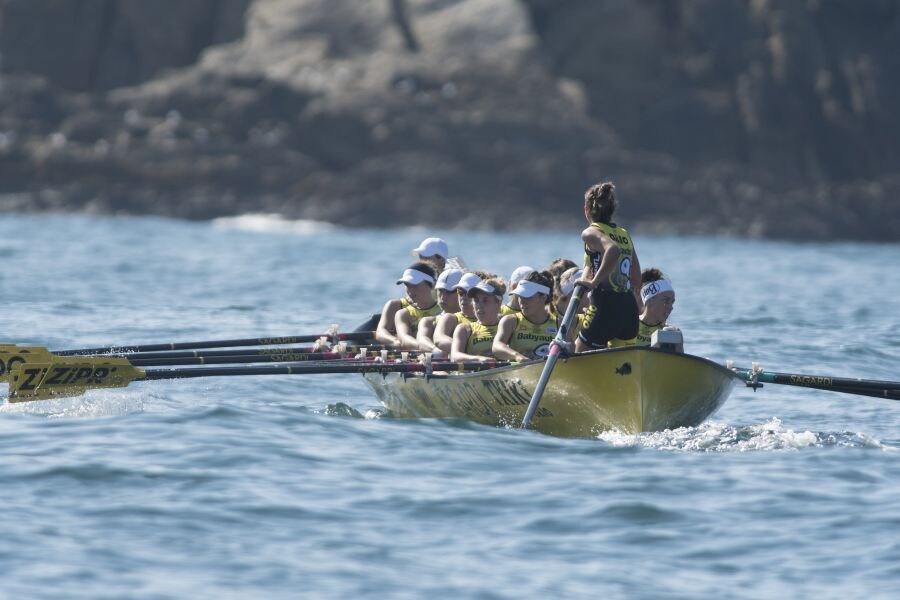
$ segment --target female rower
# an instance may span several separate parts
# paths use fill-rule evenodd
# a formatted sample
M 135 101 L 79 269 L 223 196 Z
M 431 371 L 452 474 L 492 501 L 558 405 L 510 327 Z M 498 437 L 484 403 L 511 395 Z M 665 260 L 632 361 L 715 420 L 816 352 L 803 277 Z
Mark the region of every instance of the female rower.
M 435 286 L 438 304 L 441 310 L 440 314 L 433 316 L 427 316 L 420 320 L 416 337 L 419 351 L 433 352 L 437 348 L 433 338 L 437 322 L 442 315 L 453 314 L 460 312 L 459 299 L 455 290 L 460 280 L 464 274 L 462 270 L 450 268 L 443 271 L 440 275 Z
M 470 289 L 488 277 L 488 274 L 482 271 L 464 273 L 455 289 L 460 307 L 459 313 L 448 313 L 440 316 L 436 323 L 433 339 L 435 345 L 445 356 L 449 356 L 452 346 L 454 332 L 459 324 L 475 322 L 476 318 L 473 304 L 467 294 Z
M 405 310 L 412 304 L 409 294 L 411 286 L 407 285 L 407 293 L 403 298 L 390 300 L 384 305 L 375 334 L 375 340 L 385 345 L 397 347 L 402 344 L 397 334 L 396 319 L 398 312 Z M 406 283 L 416 285 L 430 282 L 430 286 L 435 284 L 435 273 L 431 266 L 422 262 L 416 262 L 404 271 L 397 284 Z M 426 309 L 432 305 L 436 306 L 429 287 L 427 299 L 416 290 L 416 295 L 420 298 L 421 304 L 415 308 Z
M 642 272 L 641 296 L 643 301 L 643 310 L 639 319 L 639 328 L 634 344 L 641 346 L 647 346 L 651 344 L 652 333 L 667 328 L 678 330 L 678 328 L 668 325 L 667 320 L 673 310 L 675 301 L 675 292 L 671 283 L 658 268 L 649 268 Z M 675 351 L 683 353 L 683 344 L 678 344 Z
M 640 264 L 629 233 L 611 220 L 617 205 L 614 186 L 610 181 L 590 187 L 585 193 L 584 214 L 590 225 L 581 233 L 585 248 L 585 263 L 586 271 L 580 282 L 591 290 L 591 305 L 588 309 L 583 327 L 576 341 L 576 351 L 581 352 L 592 349 L 605 348 L 610 340 L 630 340 L 636 336 L 638 329 L 640 274 Z
M 520 281 L 536 271 L 528 266 L 520 266 L 514 270 L 510 277 L 508 287 L 510 290 L 514 290 Z M 521 311 L 519 297 L 510 293 L 509 301 L 501 306 L 501 316 L 513 314 Z
M 556 281 L 559 281 L 562 274 L 572 268 L 577 268 L 577 263 L 567 258 L 560 257 L 554 260 L 547 269 L 552 275 Z
M 501 317 L 492 348 L 494 356 L 499 359 L 522 361 L 548 356 L 550 344 L 555 337 L 557 330 L 556 320 L 552 318 L 550 305 L 553 287 L 553 277 L 548 271 L 532 272 L 509 293 L 519 298 L 522 311 Z
M 560 274 L 558 285 L 554 288 L 553 301 L 554 316 L 558 327 L 561 324 L 575 288 L 576 282 L 583 277 L 583 270 L 577 267 L 573 267 Z M 583 293 L 576 314 L 576 318 L 570 327 L 568 341 L 575 340 L 582 329 L 586 316 L 585 312 L 590 304 L 589 294 Z
M 506 289 L 506 284 L 499 278 L 493 277 L 482 281 L 470 289 L 467 294 L 472 300 L 476 317 L 476 322 L 460 324 L 454 331 L 450 358 L 452 362 L 472 361 L 485 362 L 493 360 L 492 353 L 493 342 L 497 332 L 500 316 L 500 309 Z
M 435 237 L 430 237 L 423 240 L 418 247 L 411 251 L 412 255 L 418 257 L 419 261 L 427 263 L 434 269 L 436 273 L 440 273 L 444 270 L 449 254 L 448 244 L 442 239 Z
M 432 269 L 430 277 L 421 270 L 413 269 L 407 269 L 397 283 L 406 285 L 406 298 L 410 301 L 407 306 L 397 311 L 395 317 L 395 324 L 396 334 L 402 350 L 418 350 L 418 345 L 416 337 L 419 320 L 425 317 L 432 317 L 440 313 L 441 309 L 434 296 L 435 281 Z

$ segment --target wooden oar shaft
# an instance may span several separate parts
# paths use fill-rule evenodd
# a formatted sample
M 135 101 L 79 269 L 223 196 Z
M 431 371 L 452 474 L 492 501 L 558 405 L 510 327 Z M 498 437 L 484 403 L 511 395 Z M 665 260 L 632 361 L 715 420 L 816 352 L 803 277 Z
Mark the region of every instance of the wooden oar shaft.
M 129 360 L 142 359 L 170 359 L 193 358 L 225 357 L 234 356 L 259 356 L 314 353 L 318 351 L 312 346 L 301 346 L 297 347 L 247 348 L 225 350 L 195 350 L 142 352 L 107 354 L 103 356 L 128 358 Z M 369 351 L 376 351 L 389 348 L 381 344 L 369 344 L 365 346 Z M 360 344 L 354 344 L 347 352 L 358 352 Z
M 425 365 L 417 363 L 406 363 L 390 364 L 371 362 L 361 363 L 357 361 L 352 363 L 307 365 L 299 364 L 266 365 L 242 367 L 191 368 L 181 369 L 159 369 L 146 371 L 145 376 L 134 380 L 156 380 L 211 377 L 262 375 L 327 374 L 356 373 L 360 374 L 371 373 L 413 373 L 426 371 Z M 478 371 L 509 364 L 496 362 L 489 363 L 471 362 L 463 363 L 442 362 L 431 365 L 434 371 Z
M 374 332 L 356 332 L 333 335 L 326 333 L 314 335 L 287 336 L 203 341 L 154 344 L 113 346 L 56 351 L 52 352 L 59 356 L 90 355 L 117 353 L 124 353 L 147 352 L 212 348 L 310 343 L 324 337 L 341 341 L 366 341 L 374 338 Z
M 551 345 L 547 360 L 545 364 L 522 421 L 521 428 L 528 428 L 537 409 L 541 398 L 564 345 L 572 322 L 574 320 L 577 308 L 580 304 L 581 298 L 584 289 L 581 285 L 577 285 L 570 300 L 562 322 Z
M 255 363 L 276 363 L 314 361 L 329 361 L 349 358 L 353 358 L 345 354 L 330 352 L 313 353 L 258 354 L 221 356 L 207 356 L 172 358 L 133 358 L 129 356 L 124 357 L 134 366 L 139 367 L 170 366 L 226 364 Z
M 762 371 L 755 374 L 755 380 L 761 383 L 767 383 L 817 389 L 896 400 L 900 400 L 900 382 L 847 378 L 813 375 L 770 372 Z M 746 381 L 752 381 L 754 377 L 753 370 L 739 367 L 733 369 L 736 374 Z

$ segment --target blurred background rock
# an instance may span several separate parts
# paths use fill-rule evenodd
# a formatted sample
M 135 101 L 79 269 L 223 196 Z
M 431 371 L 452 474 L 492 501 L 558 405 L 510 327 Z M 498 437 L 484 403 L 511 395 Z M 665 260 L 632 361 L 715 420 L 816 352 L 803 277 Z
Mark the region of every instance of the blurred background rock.
M 617 182 L 623 221 L 639 232 L 716 233 L 808 239 L 900 240 L 900 76 L 900 0 L 0 0 L 0 211 L 56 210 L 165 215 L 198 219 L 249 212 L 271 212 L 356 226 L 408 225 L 519 228 L 580 226 L 583 189 L 599 179 Z

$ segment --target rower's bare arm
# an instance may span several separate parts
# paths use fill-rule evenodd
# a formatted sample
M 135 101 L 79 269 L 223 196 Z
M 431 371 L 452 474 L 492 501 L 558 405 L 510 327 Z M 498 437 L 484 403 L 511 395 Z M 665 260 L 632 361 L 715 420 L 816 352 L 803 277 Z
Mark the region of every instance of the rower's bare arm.
M 435 331 L 437 319 L 436 317 L 426 317 L 420 320 L 416 337 L 419 349 L 430 353 L 438 347 L 434 343 L 433 338 Z
M 517 319 L 514 315 L 505 315 L 499 322 L 498 329 L 492 347 L 492 352 L 495 358 L 499 359 L 523 362 L 528 358 L 517 352 L 509 346 L 509 342 L 515 330 Z
M 464 351 L 471 334 L 471 327 L 467 324 L 463 324 L 455 328 L 453 335 L 453 340 L 449 358 L 453 362 L 485 362 L 490 357 L 469 354 Z
M 376 341 L 389 346 L 399 346 L 399 341 L 395 334 L 395 318 L 397 311 L 401 308 L 401 304 L 400 300 L 394 299 L 385 303 L 375 334 Z
M 448 356 L 450 353 L 453 341 L 453 335 L 458 323 L 457 318 L 452 314 L 443 314 L 438 320 L 433 338 L 435 345 Z
M 641 288 L 641 267 L 639 259 L 635 249 L 632 249 L 632 261 L 629 275 L 633 293 L 636 299 L 639 315 L 643 310 L 643 303 L 640 292 Z
M 398 310 L 395 314 L 395 326 L 401 350 L 418 350 L 418 345 L 416 338 L 413 334 L 414 326 L 412 314 L 405 310 Z

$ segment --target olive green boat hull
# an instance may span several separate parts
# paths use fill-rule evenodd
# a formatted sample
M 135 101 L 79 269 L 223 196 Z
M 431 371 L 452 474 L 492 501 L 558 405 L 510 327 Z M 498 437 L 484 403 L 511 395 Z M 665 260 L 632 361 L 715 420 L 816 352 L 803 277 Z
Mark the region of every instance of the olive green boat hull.
M 593 437 L 606 430 L 636 433 L 699 425 L 720 408 L 739 379 L 728 369 L 704 358 L 643 347 L 627 347 L 576 355 L 557 362 L 533 421 L 535 430 L 552 435 L 567 437 Z M 397 418 L 464 418 L 484 424 L 500 426 L 519 426 L 545 363 L 540 360 L 481 372 L 454 374 L 369 374 L 363 375 L 386 408 Z

